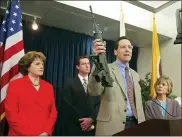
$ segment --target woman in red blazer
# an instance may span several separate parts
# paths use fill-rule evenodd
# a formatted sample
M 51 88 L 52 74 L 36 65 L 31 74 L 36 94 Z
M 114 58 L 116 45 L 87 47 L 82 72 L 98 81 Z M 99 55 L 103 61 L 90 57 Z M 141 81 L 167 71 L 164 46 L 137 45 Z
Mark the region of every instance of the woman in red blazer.
M 25 76 L 10 82 L 7 91 L 7 96 L 5 100 L 5 112 L 6 116 L 9 126 L 9 131 L 8 135 L 12 136 L 35 136 L 42 135 L 46 136 L 48 135 L 52 135 L 52 133 L 57 116 L 57 111 L 56 111 L 54 95 L 53 86 L 49 83 L 45 81 L 40 78 L 43 74 L 44 70 L 44 66 L 45 56 L 40 52 L 33 51 L 29 52 L 22 57 L 18 63 L 20 72 Z

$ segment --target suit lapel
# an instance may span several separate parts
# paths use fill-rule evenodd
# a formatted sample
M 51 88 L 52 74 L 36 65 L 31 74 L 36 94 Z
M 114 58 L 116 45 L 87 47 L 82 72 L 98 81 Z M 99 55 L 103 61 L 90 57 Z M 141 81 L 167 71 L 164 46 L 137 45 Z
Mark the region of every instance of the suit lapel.
M 112 72 L 114 75 L 118 84 L 122 90 L 122 91 L 126 97 L 126 92 L 124 84 L 124 79 L 123 81 L 122 75 L 115 61 L 114 64 L 113 62 L 111 66 L 112 68 Z
M 167 112 L 165 112 L 165 118 L 170 118 L 171 116 L 168 113 L 173 112 L 171 111 L 171 108 L 173 108 L 172 104 L 173 105 L 168 98 L 166 99 L 166 110 Z M 167 113 L 167 112 L 169 112 Z M 171 115 L 172 115 L 172 114 Z
M 161 112 L 161 109 L 159 105 L 161 104 L 159 102 L 157 102 L 157 100 L 154 99 L 155 102 L 156 102 L 156 103 L 153 102 L 152 108 L 153 107 L 153 110 L 154 110 L 157 118 L 163 119 L 162 112 Z M 158 103 L 157 105 L 156 103 Z M 159 105 L 158 105 L 159 104 Z
M 155 103 L 154 102 L 153 109 L 154 109 L 157 116 L 155 116 L 160 118 L 161 119 L 168 118 L 172 117 L 167 113 L 170 113 L 171 112 L 172 104 L 171 104 L 169 99 L 167 98 L 166 102 L 166 106 L 165 117 L 163 117 L 161 110 L 162 108 L 163 110 L 163 108 Z M 153 100 L 155 101 L 159 104 L 162 105 L 158 102 L 157 101 L 157 100 Z

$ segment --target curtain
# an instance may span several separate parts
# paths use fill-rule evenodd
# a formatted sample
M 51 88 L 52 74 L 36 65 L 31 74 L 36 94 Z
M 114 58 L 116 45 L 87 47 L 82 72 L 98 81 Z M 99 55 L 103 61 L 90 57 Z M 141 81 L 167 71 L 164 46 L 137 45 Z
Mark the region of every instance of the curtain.
M 90 36 L 59 28 L 51 27 L 39 24 L 39 28 L 37 31 L 33 31 L 31 27 L 32 23 L 28 22 L 23 22 L 23 32 L 24 44 L 25 52 L 32 51 L 39 51 L 43 53 L 46 57 L 45 67 L 45 71 L 43 76 L 43 80 L 44 79 L 52 84 L 54 88 L 57 107 L 60 112 L 61 108 L 61 105 L 62 95 L 61 91 L 64 84 L 64 82 L 66 78 L 76 76 L 77 72 L 75 65 L 75 60 L 77 56 L 85 55 L 89 55 L 92 54 L 92 49 L 94 37 Z M 113 62 L 115 60 L 114 51 L 114 44 L 116 43 L 110 40 L 105 40 L 107 44 L 107 54 L 106 52 L 107 59 L 109 63 Z M 134 47 L 132 60 L 131 61 L 130 65 L 135 71 L 136 69 L 138 52 L 138 48 Z M 55 130 L 54 135 L 61 135 L 63 131 L 64 132 L 62 127 L 61 120 L 58 121 L 61 121 L 57 123 L 56 126 Z M 60 104 L 60 106 L 57 105 Z M 62 118 L 61 115 L 60 118 Z
M 76 33 L 71 31 L 58 28 L 50 27 L 43 25 L 39 25 L 39 30 L 34 32 L 31 28 L 31 23 L 27 22 L 28 23 L 24 23 L 23 34 L 24 37 L 25 51 L 26 52 L 34 50 L 39 51 L 44 53 L 46 57 L 45 70 L 43 78 L 52 84 L 54 88 L 57 107 L 59 111 L 59 112 L 62 111 L 61 106 L 62 97 L 62 93 L 61 91 L 64 84 L 64 82 L 66 78 L 76 76 L 77 72 L 75 65 L 76 57 L 79 56 L 84 55 L 88 55 L 92 54 L 92 50 L 93 42 L 94 38 L 90 36 L 84 34 Z M 106 54 L 108 62 L 109 63 L 113 62 L 115 60 L 114 51 L 114 46 L 115 42 L 110 40 L 105 40 L 107 44 L 106 43 L 107 49 Z M 130 67 L 136 70 L 136 64 L 137 60 L 138 48 L 135 47 L 133 51 L 133 57 L 130 63 Z M 64 128 L 62 126 L 61 120 L 58 119 L 58 121 L 56 125 L 56 129 L 54 135 L 60 135 L 64 132 Z M 62 118 L 60 113 L 59 114 L 58 118 Z M 60 104 L 60 106 L 57 105 Z
M 61 135 L 64 131 L 64 129 L 62 125 L 62 110 L 61 106 L 62 102 L 62 93 L 61 91 L 63 87 L 66 78 L 76 76 L 77 72 L 75 65 L 76 57 L 79 56 L 84 55 L 88 55 L 92 54 L 92 47 L 94 38 L 93 37 L 78 33 L 62 29 L 60 29 L 43 25 L 39 25 L 39 30 L 34 32 L 31 28 L 31 23 L 27 22 L 23 24 L 23 28 L 24 44 L 25 52 L 31 51 L 34 50 L 39 51 L 44 53 L 46 57 L 45 70 L 43 78 L 44 79 L 52 84 L 54 88 L 57 107 L 57 108 L 59 112 L 55 130 L 54 135 Z M 114 42 L 112 41 L 106 41 L 107 43 L 108 50 L 112 49 Z M 112 62 L 114 57 L 113 53 L 113 49 L 112 53 L 107 55 L 109 61 Z

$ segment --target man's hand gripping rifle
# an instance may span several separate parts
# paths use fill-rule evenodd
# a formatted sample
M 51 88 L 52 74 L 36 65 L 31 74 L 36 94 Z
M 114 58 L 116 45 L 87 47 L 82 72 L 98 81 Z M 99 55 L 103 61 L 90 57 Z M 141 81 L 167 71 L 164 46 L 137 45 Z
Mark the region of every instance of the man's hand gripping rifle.
M 104 53 L 101 53 L 96 56 L 92 56 L 92 55 L 90 56 L 91 58 L 94 62 L 96 67 L 94 73 L 93 71 L 93 76 L 94 76 L 97 82 L 101 82 L 102 86 L 107 87 L 112 87 L 113 85 L 113 80 L 110 75 L 110 73 L 108 67 L 106 56 Z M 100 29 L 98 24 L 97 23 L 95 17 L 94 19 L 94 15 L 92 11 L 92 7 L 90 5 L 91 16 L 92 14 L 93 26 L 94 30 L 93 32 L 95 39 L 100 39 L 101 43 L 102 41 L 103 43 L 102 32 Z

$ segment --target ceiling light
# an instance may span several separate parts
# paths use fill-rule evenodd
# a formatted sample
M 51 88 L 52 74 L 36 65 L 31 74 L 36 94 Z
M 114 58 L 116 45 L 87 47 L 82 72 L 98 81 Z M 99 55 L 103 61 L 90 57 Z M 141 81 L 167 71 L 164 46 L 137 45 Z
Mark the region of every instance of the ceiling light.
M 36 17 L 34 17 L 34 20 L 32 24 L 32 28 L 33 30 L 37 30 L 38 28 L 38 24 L 36 22 Z

